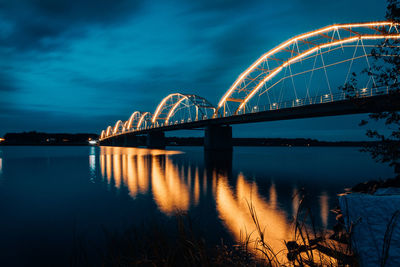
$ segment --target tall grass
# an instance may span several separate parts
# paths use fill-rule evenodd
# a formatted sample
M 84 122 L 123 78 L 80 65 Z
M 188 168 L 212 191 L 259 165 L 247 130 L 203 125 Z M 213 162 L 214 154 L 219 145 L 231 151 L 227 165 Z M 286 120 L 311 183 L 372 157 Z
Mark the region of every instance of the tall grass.
M 133 227 L 122 233 L 104 231 L 106 238 L 106 247 L 99 253 L 102 266 L 358 266 L 347 246 L 329 239 L 327 232 L 316 229 L 310 208 L 306 204 L 305 198 L 301 197 L 299 208 L 293 222 L 294 228 L 292 240 L 281 241 L 286 244 L 286 250 L 276 251 L 267 243 L 266 230 L 262 228 L 256 210 L 251 202 L 247 203 L 256 231 L 244 235 L 242 240 L 235 244 L 225 243 L 222 239 L 218 245 L 209 245 L 202 236 L 193 229 L 193 222 L 187 214 L 177 213 L 175 217 L 177 227 L 172 231 L 164 225 L 155 223 L 145 224 L 138 227 Z M 82 250 L 82 242 L 76 242 L 78 249 L 74 251 L 73 266 L 87 266 L 88 260 L 85 253 L 78 250 Z M 257 253 L 252 249 L 256 247 Z
M 203 237 L 194 230 L 192 220 L 187 214 L 181 213 L 177 213 L 174 219 L 176 220 L 176 228 L 172 230 L 167 226 L 157 223 L 143 224 L 138 227 L 132 227 L 121 233 L 104 230 L 106 241 L 106 247 L 99 251 L 101 266 L 262 266 L 249 251 L 246 247 L 238 244 L 234 245 L 226 243 L 221 239 L 220 244 L 209 246 Z M 92 266 L 92 262 L 85 257 L 81 257 L 87 254 L 79 250 L 85 249 L 80 246 L 81 242 L 77 242 L 77 249 L 73 250 L 71 258 L 74 266 Z M 96 258 L 93 262 L 97 262 Z

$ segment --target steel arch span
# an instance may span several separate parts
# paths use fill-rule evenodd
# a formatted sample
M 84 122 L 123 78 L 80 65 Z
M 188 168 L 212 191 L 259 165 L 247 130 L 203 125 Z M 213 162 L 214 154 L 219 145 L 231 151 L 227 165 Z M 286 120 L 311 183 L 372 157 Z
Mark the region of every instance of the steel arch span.
M 119 120 L 117 121 L 112 129 L 109 133 L 105 132 L 104 135 L 101 135 L 101 138 L 108 137 L 106 136 L 121 134 L 125 132 L 133 131 L 137 130 L 141 127 L 142 123 L 146 128 L 148 124 L 147 121 L 149 121 L 149 117 L 151 117 L 149 112 L 145 112 L 143 113 L 138 111 L 134 111 L 128 120 L 124 122 L 125 121 Z
M 109 126 L 101 132 L 100 140 L 117 135 L 135 131 L 139 134 L 158 131 L 205 127 L 214 124 L 230 124 L 273 120 L 264 112 L 285 109 L 282 115 L 292 112 L 291 108 L 315 104 L 329 104 L 336 101 L 346 100 L 347 96 L 343 89 L 347 85 L 355 82 L 355 97 L 362 97 L 378 96 L 383 93 L 389 96 L 391 85 L 383 84 L 367 73 L 375 66 L 385 61 L 376 56 L 377 47 L 384 42 L 387 47 L 400 47 L 399 42 L 391 42 L 400 38 L 399 24 L 386 21 L 362 23 L 338 24 L 329 26 L 293 37 L 264 54 L 244 71 L 235 81 L 222 97 L 216 107 L 200 96 L 189 94 L 173 93 L 163 98 L 156 108 L 154 113 L 134 111 L 127 121 L 117 121 L 114 126 Z M 320 110 L 316 107 L 306 107 L 314 112 L 312 116 Z M 400 55 L 394 55 L 383 52 L 383 56 L 396 57 Z M 332 110 L 329 114 L 338 114 L 338 110 Z M 349 114 L 361 110 L 352 110 Z M 247 113 L 258 113 L 253 116 Z M 394 81 L 400 77 L 393 77 Z M 357 73 L 357 79 L 353 78 Z
M 108 126 L 105 133 L 105 137 L 108 137 L 113 134 L 113 127 L 112 126 Z
M 106 137 L 106 132 L 107 131 L 103 130 L 101 131 L 100 140 Z
M 147 129 L 147 128 L 152 126 L 151 120 L 152 118 L 152 114 L 149 112 L 146 112 L 142 113 L 138 121 L 137 125 L 136 130 Z
M 348 82 L 353 72 L 370 67 L 371 51 L 384 39 L 400 39 L 399 25 L 391 22 L 371 22 L 367 23 L 339 24 L 329 26 L 294 37 L 274 48 L 263 55 L 241 74 L 219 101 L 214 117 L 227 116 L 259 111 L 261 109 L 279 109 L 285 102 L 285 107 L 331 101 L 340 93 L 339 88 Z M 358 85 L 360 89 L 368 92 L 374 89 L 378 90 L 380 85 L 370 77 L 363 77 Z
M 151 121 L 155 127 L 159 126 L 170 125 L 168 124 L 196 121 L 200 119 L 211 118 L 215 112 L 215 107 L 208 101 L 204 98 L 193 94 L 188 94 L 174 93 L 167 96 L 160 102 L 155 111 Z
M 141 117 L 142 113 L 138 111 L 134 111 L 136 112 L 133 112 L 129 119 L 125 124 L 124 127 L 126 131 L 130 131 L 131 129 L 131 128 L 135 130 L 137 129 L 137 126 Z
M 124 123 L 120 120 L 118 120 L 115 124 L 115 126 L 113 128 L 112 134 L 122 133 L 124 130 Z

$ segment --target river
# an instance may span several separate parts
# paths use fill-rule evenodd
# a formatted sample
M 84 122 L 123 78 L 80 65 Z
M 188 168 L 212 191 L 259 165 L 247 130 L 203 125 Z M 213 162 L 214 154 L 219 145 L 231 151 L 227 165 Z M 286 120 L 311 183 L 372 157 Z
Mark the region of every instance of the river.
M 305 193 L 316 224 L 320 229 L 329 228 L 335 223 L 335 215 L 329 211 L 336 206 L 336 195 L 357 183 L 370 179 L 393 177 L 393 170 L 386 165 L 375 163 L 368 154 L 360 152 L 358 148 L 342 147 L 235 147 L 233 154 L 205 155 L 201 147 L 172 147 L 167 150 L 153 150 L 141 148 L 101 147 L 59 147 L 18 146 L 14 147 L 0 147 L 0 261 L 8 266 L 21 266 L 36 263 L 43 265 L 61 265 L 68 264 L 77 235 L 87 241 L 88 246 L 95 244 L 100 247 L 104 241 L 102 229 L 119 231 L 151 221 L 167 222 L 177 211 L 187 213 L 202 231 L 210 243 L 217 242 L 222 238 L 228 241 L 236 242 L 256 229 L 248 207 L 254 209 L 271 246 L 278 251 L 284 247 L 283 240 L 290 239 L 292 232 L 291 222 L 296 214 L 301 195 Z

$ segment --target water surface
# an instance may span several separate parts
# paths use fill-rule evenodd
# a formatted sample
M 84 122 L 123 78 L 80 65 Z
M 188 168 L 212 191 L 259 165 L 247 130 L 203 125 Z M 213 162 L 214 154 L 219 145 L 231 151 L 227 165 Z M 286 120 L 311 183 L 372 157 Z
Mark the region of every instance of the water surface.
M 101 147 L 22 147 L 0 147 L 0 262 L 15 266 L 36 263 L 44 265 L 67 265 L 77 240 L 81 238 L 87 241 L 86 245 L 101 247 L 104 242 L 103 229 L 120 231 L 132 226 L 151 221 L 168 222 L 177 211 L 188 213 L 210 243 L 218 243 L 221 237 L 228 241 L 238 241 L 255 230 L 249 207 L 255 211 L 271 245 L 277 251 L 283 248 L 283 240 L 292 237 L 291 222 L 297 211 L 300 191 L 307 193 L 316 223 L 321 229 L 334 225 L 334 215 L 328 211 L 336 205 L 336 194 L 363 180 L 389 177 L 394 174 L 391 168 L 374 162 L 367 154 L 359 152 L 357 148 L 327 147 L 236 147 L 232 155 L 222 154 L 205 155 L 200 147 L 173 148 L 173 150 L 154 150 L 139 148 Z

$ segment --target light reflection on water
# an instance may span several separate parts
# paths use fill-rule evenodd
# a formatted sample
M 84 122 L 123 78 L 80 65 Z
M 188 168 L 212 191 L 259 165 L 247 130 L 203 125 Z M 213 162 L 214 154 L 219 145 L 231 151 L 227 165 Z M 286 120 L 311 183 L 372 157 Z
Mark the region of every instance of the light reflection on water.
M 90 149 L 89 156 L 89 164 L 90 176 L 90 180 L 91 182 L 95 182 L 96 176 L 96 152 L 95 147 L 91 147 Z
M 197 204 L 199 195 L 198 174 L 195 183 L 195 191 L 194 196 L 190 196 L 189 189 L 191 189 L 191 181 L 190 170 L 185 175 L 183 165 L 180 171 L 168 156 L 179 154 L 182 152 L 159 150 L 153 150 L 138 148 L 100 147 L 100 166 L 102 177 L 106 180 L 109 185 L 113 184 L 118 190 L 123 186 L 128 188 L 129 194 L 133 199 L 139 194 L 148 194 L 149 186 L 151 182 L 151 193 L 155 202 L 160 210 L 167 215 L 172 215 L 178 211 L 188 211 L 190 200 L 191 198 Z M 180 177 L 187 177 L 186 181 Z
M 143 222 L 154 221 L 162 223 L 169 220 L 178 211 L 187 212 L 210 243 L 219 244 L 220 239 L 242 241 L 246 234 L 252 234 L 255 228 L 248 205 L 254 208 L 262 229 L 265 229 L 267 242 L 277 251 L 283 248 L 283 240 L 292 236 L 292 221 L 299 209 L 300 196 L 305 190 L 309 195 L 311 208 L 318 227 L 331 227 L 335 220 L 329 210 L 335 206 L 336 194 L 344 188 L 366 180 L 393 176 L 393 169 L 375 163 L 367 154 L 361 153 L 355 148 L 299 148 L 273 147 L 255 148 L 235 147 L 232 155 L 203 154 L 203 148 L 178 148 L 184 152 L 136 148 L 102 147 L 2 147 L 0 151 L 0 234 L 0 261 L 24 266 L 44 260 L 68 262 L 69 252 L 74 243 L 73 228 L 80 230 L 95 242 L 102 243 L 103 229 L 123 231 L 131 225 L 139 225 Z M 15 256 L 18 250 L 21 256 Z
M 0 186 L 3 180 L 2 174 L 3 172 L 3 162 L 1 156 L 0 159 Z
M 324 228 L 326 228 L 328 224 L 329 208 L 329 197 L 327 193 L 326 192 L 322 192 L 322 193 L 320 196 L 320 212 L 322 224 Z
M 293 192 L 291 212 L 283 209 L 279 203 L 275 182 L 271 182 L 266 195 L 262 195 L 259 191 L 257 183 L 246 178 L 242 172 L 235 177 L 236 184 L 229 181 L 229 174 L 231 170 L 218 171 L 218 169 L 204 170 L 202 188 L 200 181 L 201 174 L 197 165 L 175 163 L 170 156 L 180 154 L 180 152 L 160 150 L 152 150 L 137 148 L 100 147 L 100 167 L 102 178 L 110 186 L 120 189 L 126 187 L 133 200 L 139 194 L 151 194 L 152 198 L 161 212 L 169 217 L 177 212 L 186 212 L 199 204 L 201 191 L 205 194 L 211 185 L 211 194 L 219 219 L 237 242 L 243 242 L 249 236 L 250 248 L 255 254 L 260 253 L 256 248 L 257 230 L 251 211 L 254 211 L 260 224 L 260 229 L 265 230 L 266 237 L 265 241 L 276 251 L 282 251 L 285 247 L 284 240 L 290 240 L 293 236 L 292 218 L 296 216 L 300 200 L 298 189 L 293 187 Z M 326 192 L 322 192 L 318 202 L 322 227 L 326 228 L 328 224 L 329 209 L 328 196 Z M 90 170 L 93 166 L 90 160 Z
M 3 175 L 3 163 L 2 154 L 3 152 L 0 148 L 0 186 L 3 180 L 2 173 Z
M 281 251 L 286 247 L 283 241 L 289 239 L 292 230 L 286 212 L 281 209 L 277 208 L 276 201 L 276 193 L 274 185 L 271 185 L 270 192 L 269 201 L 260 195 L 255 182 L 248 183 L 242 173 L 238 175 L 236 190 L 230 187 L 227 178 L 223 176 L 218 176 L 216 199 L 216 205 L 219 216 L 238 242 L 244 242 L 250 235 L 249 241 L 250 245 L 249 247 L 253 252 L 261 254 L 255 242 L 258 237 L 256 225 L 252 217 L 251 208 L 254 212 L 260 224 L 260 229 L 265 232 L 265 240 L 268 245 L 272 247 L 273 251 Z

